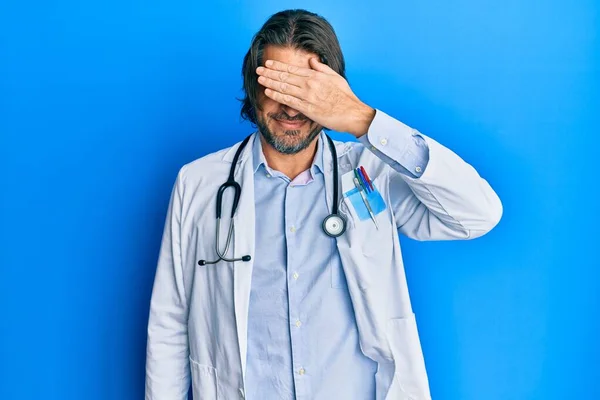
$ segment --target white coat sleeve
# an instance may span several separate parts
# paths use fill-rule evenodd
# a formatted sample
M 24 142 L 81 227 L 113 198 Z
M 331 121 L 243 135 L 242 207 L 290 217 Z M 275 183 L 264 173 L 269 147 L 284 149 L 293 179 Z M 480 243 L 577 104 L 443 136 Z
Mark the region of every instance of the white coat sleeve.
M 500 221 L 503 210 L 502 204 L 498 196 L 486 180 L 481 177 L 475 169 L 456 154 L 433 139 L 409 127 L 377 109 L 376 115 L 367 132 L 369 142 L 373 144 L 369 149 L 390 166 L 389 189 L 389 197 L 399 232 L 415 240 L 435 240 L 472 239 L 483 235 L 488 232 Z M 403 161 L 413 135 L 419 135 L 425 139 L 429 153 L 427 165 L 419 169 L 420 176 L 409 176 L 404 168 L 399 168 L 399 163 Z
M 163 233 L 151 299 L 148 327 L 145 396 L 145 400 L 187 400 L 187 395 L 190 383 L 188 338 L 187 329 L 188 309 L 184 286 L 182 268 L 181 235 L 180 229 L 181 221 L 182 169 L 179 173 L 172 191 Z

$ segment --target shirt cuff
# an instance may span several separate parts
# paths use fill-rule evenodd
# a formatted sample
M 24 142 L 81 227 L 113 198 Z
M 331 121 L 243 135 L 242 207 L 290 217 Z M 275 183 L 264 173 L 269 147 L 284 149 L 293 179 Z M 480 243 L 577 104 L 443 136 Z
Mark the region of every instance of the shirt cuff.
M 424 138 L 415 130 L 377 109 L 376 113 L 367 133 L 357 138 L 361 143 L 383 161 L 389 165 L 395 170 L 401 173 L 409 176 L 418 178 L 423 174 L 427 166 L 429 159 L 429 148 Z

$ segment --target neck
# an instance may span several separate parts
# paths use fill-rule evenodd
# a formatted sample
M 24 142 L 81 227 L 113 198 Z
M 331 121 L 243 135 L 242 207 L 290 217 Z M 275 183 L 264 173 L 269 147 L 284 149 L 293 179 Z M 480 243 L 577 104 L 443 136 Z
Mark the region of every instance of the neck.
M 295 154 L 285 154 L 281 153 L 265 141 L 261 134 L 260 137 L 263 153 L 269 167 L 282 173 L 292 180 L 296 178 L 301 173 L 306 170 L 311 166 L 315 156 L 317 148 L 318 136 L 314 139 L 307 148 Z

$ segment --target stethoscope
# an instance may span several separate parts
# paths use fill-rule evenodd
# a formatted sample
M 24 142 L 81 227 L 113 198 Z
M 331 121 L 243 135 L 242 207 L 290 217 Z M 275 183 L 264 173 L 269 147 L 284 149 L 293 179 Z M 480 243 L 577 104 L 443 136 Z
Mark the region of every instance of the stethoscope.
M 217 195 L 216 216 L 217 220 L 216 227 L 216 242 L 215 246 L 216 252 L 219 258 L 215 261 L 199 260 L 197 265 L 215 264 L 221 260 L 228 262 L 242 261 L 247 262 L 251 260 L 251 255 L 245 255 L 239 258 L 227 258 L 226 255 L 229 249 L 234 228 L 234 216 L 237 209 L 241 193 L 241 187 L 234 179 L 235 168 L 242 151 L 252 136 L 251 133 L 240 145 L 235 154 L 230 170 L 228 180 L 220 186 Z M 338 173 L 337 154 L 334 143 L 330 137 L 325 134 L 332 154 L 333 162 L 333 203 L 331 213 L 322 221 L 322 228 L 325 234 L 333 238 L 340 236 L 346 231 L 346 219 L 338 213 Z M 234 189 L 234 198 L 232 208 L 230 225 L 224 252 L 220 252 L 220 229 L 223 193 L 230 187 Z

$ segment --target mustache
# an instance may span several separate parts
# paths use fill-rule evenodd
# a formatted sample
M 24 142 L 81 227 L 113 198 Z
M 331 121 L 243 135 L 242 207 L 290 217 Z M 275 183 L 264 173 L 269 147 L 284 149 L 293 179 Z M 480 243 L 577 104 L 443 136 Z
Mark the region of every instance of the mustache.
M 287 114 L 288 113 L 282 112 L 281 113 L 271 114 L 268 115 L 273 119 L 279 120 L 296 121 L 310 121 L 307 117 L 302 114 L 297 114 L 296 116 L 292 117 Z

